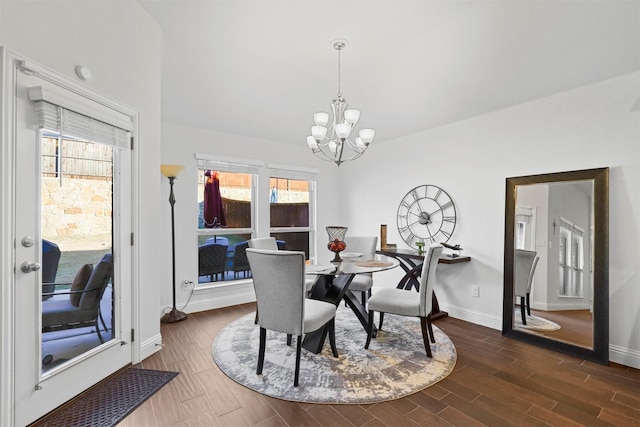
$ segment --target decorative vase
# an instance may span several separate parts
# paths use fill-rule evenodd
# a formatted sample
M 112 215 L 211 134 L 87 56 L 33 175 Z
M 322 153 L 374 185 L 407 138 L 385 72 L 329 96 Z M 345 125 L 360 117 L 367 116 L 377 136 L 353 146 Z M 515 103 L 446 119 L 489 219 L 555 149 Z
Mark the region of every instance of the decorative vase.
M 345 236 L 348 229 L 347 227 L 337 226 L 327 226 L 326 228 L 329 238 L 329 242 L 327 246 L 329 250 L 335 253 L 334 260 L 333 258 L 332 262 L 341 262 L 343 261 L 339 254 L 342 250 L 346 249 L 346 244 L 344 241 Z

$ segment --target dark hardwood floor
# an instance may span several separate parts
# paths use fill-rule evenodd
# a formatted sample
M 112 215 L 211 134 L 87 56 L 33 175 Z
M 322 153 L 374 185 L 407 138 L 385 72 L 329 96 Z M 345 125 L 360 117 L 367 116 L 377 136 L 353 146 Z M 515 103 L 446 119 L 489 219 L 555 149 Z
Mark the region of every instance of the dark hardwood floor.
M 620 365 L 603 366 L 502 337 L 501 332 L 451 318 L 441 319 L 434 323 L 452 338 L 458 352 L 457 364 L 452 374 L 432 387 L 398 400 L 366 405 L 324 405 L 287 402 L 265 396 L 245 388 L 226 377 L 213 362 L 211 348 L 214 337 L 227 323 L 244 314 L 254 311 L 254 303 L 193 314 L 186 321 L 162 326 L 164 348 L 138 365 L 145 368 L 180 371 L 180 375 L 127 417 L 119 426 L 331 426 L 476 426 L 578 426 L 625 426 L 640 425 L 640 371 Z
M 561 328 L 555 331 L 528 331 L 530 332 L 556 340 L 565 342 L 589 348 L 593 347 L 593 316 L 589 310 L 541 311 L 532 309 L 532 314 L 542 317 L 559 324 Z

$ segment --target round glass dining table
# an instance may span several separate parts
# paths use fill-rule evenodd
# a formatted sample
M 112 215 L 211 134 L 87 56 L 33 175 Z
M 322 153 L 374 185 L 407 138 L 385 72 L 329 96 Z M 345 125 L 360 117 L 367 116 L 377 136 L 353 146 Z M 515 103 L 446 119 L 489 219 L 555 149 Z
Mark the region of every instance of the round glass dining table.
M 381 255 L 377 255 L 372 259 L 367 259 L 360 257 L 343 257 L 343 261 L 316 265 L 307 265 L 305 274 L 317 276 L 309 297 L 313 299 L 329 302 L 338 306 L 343 299 L 346 304 L 353 312 L 363 326 L 365 333 L 369 331 L 368 312 L 359 299 L 349 290 L 349 286 L 356 274 L 371 273 L 392 269 L 399 265 L 399 260 Z M 326 326 L 316 331 L 306 334 L 301 347 L 316 354 L 322 350 L 328 331 Z M 375 324 L 371 326 L 375 337 L 376 331 Z

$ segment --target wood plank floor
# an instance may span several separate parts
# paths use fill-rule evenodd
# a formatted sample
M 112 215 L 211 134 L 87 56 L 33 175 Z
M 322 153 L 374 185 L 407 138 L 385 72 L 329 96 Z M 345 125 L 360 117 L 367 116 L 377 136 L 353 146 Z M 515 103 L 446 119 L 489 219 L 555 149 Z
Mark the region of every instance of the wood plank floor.
M 593 317 L 590 310 L 575 310 L 553 311 L 542 311 L 531 309 L 532 314 L 557 323 L 562 326 L 559 330 L 553 331 L 529 331 L 527 332 L 547 337 L 555 340 L 567 342 L 575 345 L 592 348 L 593 344 Z
M 214 338 L 226 324 L 240 316 L 254 311 L 254 303 L 191 314 L 186 321 L 162 326 L 164 349 L 139 364 L 145 368 L 179 371 L 180 375 L 132 413 L 121 423 L 121 427 L 164 426 L 394 426 L 543 426 L 631 426 L 640 425 L 640 371 L 615 364 L 606 367 L 502 337 L 500 332 L 451 318 L 440 319 L 435 323 L 453 340 L 458 352 L 458 361 L 452 374 L 437 384 L 413 395 L 393 401 L 364 405 L 324 405 L 287 402 L 265 396 L 245 388 L 226 377 L 213 362 L 210 349 Z

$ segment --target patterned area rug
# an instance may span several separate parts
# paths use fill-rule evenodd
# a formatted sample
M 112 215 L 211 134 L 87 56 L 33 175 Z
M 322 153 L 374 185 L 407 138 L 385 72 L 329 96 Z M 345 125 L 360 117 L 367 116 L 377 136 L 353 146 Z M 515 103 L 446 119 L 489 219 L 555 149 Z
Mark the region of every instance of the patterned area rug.
M 31 427 L 107 427 L 114 426 L 124 419 L 131 412 L 178 374 L 177 372 L 172 372 L 133 368 L 128 368 L 80 396 L 65 406 L 33 424 Z
M 554 322 L 538 316 L 534 315 L 526 315 L 526 320 L 527 324 L 525 325 L 522 324 L 522 320 L 521 313 L 519 309 L 517 309 L 514 314 L 514 324 L 515 328 L 519 328 L 531 330 L 544 331 L 553 331 L 561 329 L 561 326 Z
M 286 335 L 268 331 L 267 336 L 265 363 L 262 375 L 256 375 L 259 338 L 259 327 L 254 324 L 255 313 L 246 315 L 228 325 L 215 339 L 212 352 L 214 360 L 225 374 L 240 384 L 263 394 L 285 400 L 312 403 L 370 403 L 396 399 L 422 390 L 440 381 L 452 372 L 457 358 L 456 350 L 449 337 L 434 325 L 436 344 L 432 344 L 433 359 L 427 358 L 422 339 L 419 319 L 390 315 L 385 316 L 383 328 L 371 342 L 369 349 L 365 351 L 366 332 L 350 309 L 340 306 L 336 316 L 336 344 L 339 355 L 337 359 L 332 356 L 327 337 L 323 351 L 317 355 L 303 349 L 301 358 L 299 387 L 293 387 L 296 337 L 290 347 L 286 345 Z

